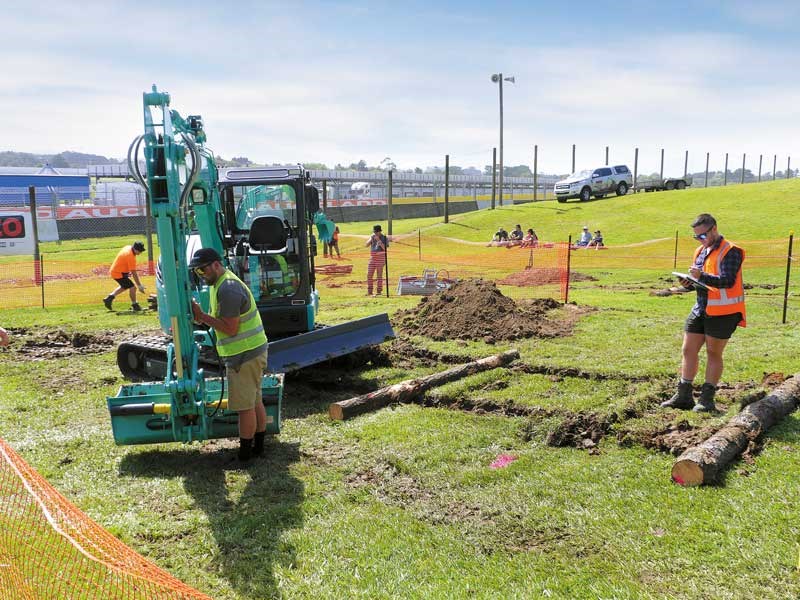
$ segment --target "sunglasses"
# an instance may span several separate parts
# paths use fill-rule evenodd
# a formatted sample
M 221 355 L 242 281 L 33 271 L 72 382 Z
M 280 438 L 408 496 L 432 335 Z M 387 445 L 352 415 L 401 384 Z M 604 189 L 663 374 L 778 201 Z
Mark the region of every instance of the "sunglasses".
M 715 226 L 710 226 L 705 232 L 698 234 L 694 234 L 693 237 L 694 239 L 703 241 L 707 239 L 708 235 L 708 234 L 714 227 Z
M 194 272 L 199 276 L 203 276 L 204 273 L 208 268 L 212 264 L 208 264 L 203 266 L 194 268 Z

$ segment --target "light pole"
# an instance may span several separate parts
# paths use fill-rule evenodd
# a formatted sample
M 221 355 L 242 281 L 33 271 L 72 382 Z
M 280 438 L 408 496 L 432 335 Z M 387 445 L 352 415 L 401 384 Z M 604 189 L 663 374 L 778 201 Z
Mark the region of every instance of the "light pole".
M 512 76 L 504 78 L 502 73 L 496 73 L 491 76 L 491 81 L 499 84 L 499 114 L 500 118 L 499 123 L 499 205 L 503 206 L 503 179 L 504 175 L 503 156 L 503 81 L 514 83 L 516 79 Z

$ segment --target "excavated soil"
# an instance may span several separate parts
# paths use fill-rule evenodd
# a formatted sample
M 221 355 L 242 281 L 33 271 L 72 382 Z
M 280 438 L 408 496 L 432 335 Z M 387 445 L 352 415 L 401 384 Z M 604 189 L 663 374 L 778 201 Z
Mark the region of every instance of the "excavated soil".
M 394 320 L 399 328 L 408 333 L 430 337 L 434 340 L 482 340 L 488 343 L 534 337 L 547 338 L 567 336 L 571 334 L 575 318 L 556 319 L 550 312 L 563 306 L 558 301 L 551 299 L 528 300 L 518 303 L 502 294 L 493 281 L 479 280 L 459 281 L 449 289 L 437 293 L 429 297 L 423 297 L 415 308 L 398 312 Z
M 47 360 L 79 355 L 93 354 L 109 351 L 117 345 L 117 341 L 112 334 L 95 335 L 79 332 L 71 332 L 60 329 L 52 330 L 38 330 L 22 328 L 11 328 L 9 331 L 12 341 L 10 348 L 12 352 L 16 353 L 32 360 Z
M 560 283 L 562 276 L 562 270 L 552 267 L 544 267 L 538 268 L 534 267 L 517 273 L 512 274 L 497 282 L 503 285 L 509 285 L 521 287 Z M 569 279 L 571 282 L 582 281 L 598 281 L 595 277 L 585 274 L 577 272 L 571 272 Z

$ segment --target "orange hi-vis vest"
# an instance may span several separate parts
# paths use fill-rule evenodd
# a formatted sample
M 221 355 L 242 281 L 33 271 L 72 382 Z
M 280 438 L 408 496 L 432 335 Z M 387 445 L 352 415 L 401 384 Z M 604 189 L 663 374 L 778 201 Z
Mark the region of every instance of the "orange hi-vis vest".
M 742 318 L 737 326 L 746 327 L 746 316 L 741 266 L 736 275 L 734 285 L 730 288 L 717 288 L 708 286 L 708 301 L 705 313 L 710 316 L 720 316 L 741 313 Z M 711 250 L 705 259 L 703 266 L 703 271 L 714 276 L 719 276 L 723 258 L 734 247 L 740 249 L 743 263 L 745 256 L 744 250 L 728 241 L 723 239 L 719 247 Z M 695 261 L 704 247 L 700 245 L 694 253 Z

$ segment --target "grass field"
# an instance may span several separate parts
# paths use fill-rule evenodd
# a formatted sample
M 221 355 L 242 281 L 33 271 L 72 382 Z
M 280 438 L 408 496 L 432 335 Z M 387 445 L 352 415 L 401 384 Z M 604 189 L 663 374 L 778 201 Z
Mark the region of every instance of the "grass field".
M 792 415 L 770 431 L 752 460 L 734 462 L 716 486 L 687 489 L 672 484 L 669 475 L 674 457 L 639 443 L 642 434 L 686 419 L 691 427 L 716 426 L 734 415 L 743 396 L 760 390 L 766 374 L 800 372 L 798 274 L 793 272 L 787 325 L 781 324 L 787 237 L 800 221 L 800 180 L 561 203 L 550 201 L 459 215 L 448 226 L 429 219 L 394 222 L 394 234 L 423 231 L 423 253 L 472 265 L 494 252 L 514 252 L 462 242 L 436 248 L 433 237 L 485 243 L 499 225 L 534 227 L 542 240 L 562 240 L 585 224 L 604 231 L 609 251 L 573 253 L 573 267 L 597 279 L 573 284 L 569 299 L 585 309 L 570 336 L 492 344 L 402 336 L 410 343 L 440 354 L 474 358 L 517 347 L 528 370 L 492 370 L 429 392 L 430 405 L 399 405 L 337 424 L 327 419 L 327 404 L 383 385 L 447 368 L 443 365 L 405 360 L 356 370 L 326 368 L 286 379 L 283 432 L 269 444 L 268 457 L 244 471 L 228 468 L 234 442 L 118 448 L 113 442 L 104 400 L 120 385 L 113 346 L 105 352 L 32 360 L 20 352 L 23 342 L 59 329 L 123 337 L 158 327 L 154 314 L 111 313 L 96 305 L 0 310 L 0 321 L 16 337 L 10 349 L 0 352 L 0 429 L 2 437 L 67 497 L 126 543 L 190 585 L 219 599 L 311 598 L 800 598 L 797 472 L 800 465 L 800 420 Z M 672 390 L 679 361 L 682 323 L 694 300 L 688 296 L 656 297 L 648 292 L 669 285 L 675 233 L 680 231 L 679 254 L 686 261 L 691 249 L 689 222 L 700 212 L 714 213 L 723 234 L 746 248 L 745 280 L 758 286 L 748 291 L 748 327 L 737 332 L 728 347 L 720 403 L 726 412 L 713 416 L 660 411 L 657 406 Z M 390 313 L 417 305 L 415 297 L 362 298 L 363 289 L 345 286 L 323 289 L 322 321 L 338 322 L 386 310 Z M 595 448 L 551 447 L 547 435 L 569 417 L 591 415 L 614 422 Z M 109 261 L 127 238 L 48 247 L 47 253 L 91 253 L 98 262 Z M 343 248 L 361 270 L 359 248 L 372 223 L 341 224 Z M 467 401 L 542 408 L 540 416 L 509 416 L 501 411 L 464 411 Z M 504 469 L 488 468 L 500 453 L 518 458 Z M 420 270 L 408 257 L 393 273 Z M 503 293 L 520 298 L 525 290 L 503 287 Z

